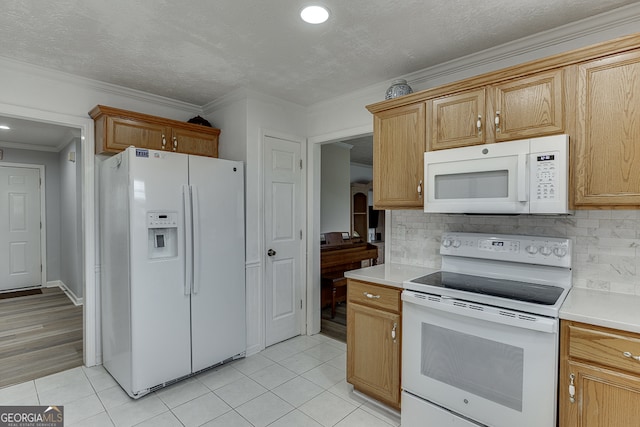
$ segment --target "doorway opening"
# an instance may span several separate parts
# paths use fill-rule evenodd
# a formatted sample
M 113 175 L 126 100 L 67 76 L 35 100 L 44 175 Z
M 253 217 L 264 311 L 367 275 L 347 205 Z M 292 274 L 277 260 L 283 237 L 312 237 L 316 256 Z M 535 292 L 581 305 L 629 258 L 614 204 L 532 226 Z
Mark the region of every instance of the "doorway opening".
M 62 341 L 73 342 L 65 357 L 74 352 L 76 358 L 74 364 L 96 365 L 95 277 L 93 194 L 93 125 L 92 120 L 0 103 L 0 122 L 10 128 L 0 131 L 0 165 L 18 164 L 42 168 L 43 188 L 43 199 L 46 203 L 42 219 L 43 230 L 41 263 L 42 279 L 27 288 L 36 289 L 37 295 L 20 295 L 16 298 L 2 298 L 3 307 L 13 304 L 28 306 L 22 315 L 50 330 L 49 338 L 29 345 L 31 349 L 39 348 L 42 354 L 49 352 L 49 358 L 45 354 L 38 368 L 30 368 L 28 362 L 38 359 L 33 354 L 29 357 L 23 356 L 20 369 L 38 371 L 41 376 L 69 368 L 70 364 L 50 355 Z M 60 342 L 53 342 L 51 337 L 62 331 L 70 334 L 65 338 L 57 338 Z M 66 311 L 74 313 L 62 320 L 51 314 Z M 25 289 L 22 283 L 5 290 L 13 296 L 13 291 Z M 35 320 L 38 310 L 46 313 L 43 319 Z M 20 317 L 17 310 L 13 320 Z
M 320 148 L 320 226 L 320 332 L 338 340 L 346 341 L 346 320 L 347 290 L 345 272 L 351 270 L 384 263 L 384 216 L 372 209 L 373 191 L 371 184 L 373 177 L 373 141 L 372 134 L 324 144 Z

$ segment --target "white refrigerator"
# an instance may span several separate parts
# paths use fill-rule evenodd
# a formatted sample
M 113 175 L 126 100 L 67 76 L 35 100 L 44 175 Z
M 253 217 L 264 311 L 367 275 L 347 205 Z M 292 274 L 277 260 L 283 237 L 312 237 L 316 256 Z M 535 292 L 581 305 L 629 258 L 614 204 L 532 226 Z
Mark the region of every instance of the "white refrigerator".
M 103 365 L 129 395 L 136 398 L 210 367 L 243 356 L 246 348 L 245 297 L 245 243 L 244 168 L 241 162 L 130 147 L 102 162 L 100 179 L 101 303 Z

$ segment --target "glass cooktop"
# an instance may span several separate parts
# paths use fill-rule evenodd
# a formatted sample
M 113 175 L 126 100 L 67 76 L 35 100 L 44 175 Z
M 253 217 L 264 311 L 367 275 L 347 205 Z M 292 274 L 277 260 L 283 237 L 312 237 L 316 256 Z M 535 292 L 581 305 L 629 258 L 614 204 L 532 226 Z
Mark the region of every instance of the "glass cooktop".
M 564 290 L 561 287 L 509 280 L 491 278 L 441 271 L 414 279 L 410 282 L 441 288 L 451 289 L 463 291 L 538 304 L 543 305 L 554 305 L 562 294 Z

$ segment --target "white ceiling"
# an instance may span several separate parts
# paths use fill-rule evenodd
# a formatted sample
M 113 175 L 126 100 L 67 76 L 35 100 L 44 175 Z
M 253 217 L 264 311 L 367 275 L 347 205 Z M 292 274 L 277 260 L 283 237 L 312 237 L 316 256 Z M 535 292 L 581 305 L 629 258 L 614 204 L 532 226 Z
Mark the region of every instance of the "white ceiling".
M 330 20 L 326 24 L 310 25 L 300 21 L 299 10 L 311 0 L 170 0 L 60 0 L 45 2 L 34 0 L 9 0 L 3 2 L 0 17 L 0 56 L 23 62 L 202 106 L 240 88 L 254 90 L 306 106 L 358 89 L 389 80 L 450 60 L 634 3 L 627 0 L 319 0 L 331 10 Z M 5 142 L 5 135 L 0 133 L 0 143 Z
M 39 122 L 17 118 L 0 116 L 0 125 L 10 126 L 10 130 L 0 129 L 0 147 L 56 152 L 59 151 L 75 138 L 80 137 L 80 130 L 76 128 L 72 128 L 49 123 Z
M 304 24 L 299 17 L 300 8 L 313 0 L 108 0 L 60 0 L 43 2 L 38 0 L 3 0 L 0 16 L 0 55 L 28 63 L 155 94 L 202 106 L 238 88 L 252 89 L 303 105 L 309 105 L 349 91 L 385 81 L 446 61 L 627 5 L 636 2 L 628 0 L 321 0 L 332 12 L 328 23 L 317 25 Z

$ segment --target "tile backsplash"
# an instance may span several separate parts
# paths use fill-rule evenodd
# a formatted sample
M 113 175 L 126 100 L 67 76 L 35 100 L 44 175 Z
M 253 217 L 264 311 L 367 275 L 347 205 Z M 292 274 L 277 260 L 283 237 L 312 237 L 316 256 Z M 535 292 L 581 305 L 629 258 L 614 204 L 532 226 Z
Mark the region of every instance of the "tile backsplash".
M 529 235 L 572 238 L 574 244 L 573 259 L 573 286 L 619 293 L 640 295 L 640 211 L 632 210 L 611 211 L 607 210 L 577 210 L 573 216 L 541 216 L 535 215 L 499 216 L 445 214 L 426 214 L 420 211 L 391 211 L 391 249 L 389 261 L 435 268 L 440 268 L 441 259 L 439 254 L 440 238 L 443 232 L 449 231 Z

